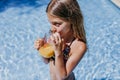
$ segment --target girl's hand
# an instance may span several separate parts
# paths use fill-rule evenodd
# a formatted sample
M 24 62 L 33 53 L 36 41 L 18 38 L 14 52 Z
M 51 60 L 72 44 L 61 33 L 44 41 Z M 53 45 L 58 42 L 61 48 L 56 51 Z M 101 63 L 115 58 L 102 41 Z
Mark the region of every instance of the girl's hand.
M 51 43 L 52 44 L 55 54 L 56 55 L 60 55 L 62 53 L 63 43 L 64 42 L 62 38 L 61 38 L 59 33 L 55 32 L 57 33 L 54 33 L 51 37 L 50 35 Z
M 39 39 L 35 41 L 34 45 L 35 49 L 39 50 L 44 44 L 45 42 L 44 37 L 43 39 Z M 49 63 L 49 59 L 47 58 L 42 57 L 42 58 L 45 64 L 46 62 L 46 64 Z
M 39 39 L 35 41 L 34 45 L 35 49 L 39 50 L 44 44 L 44 39 Z
M 42 57 L 42 58 L 44 62 L 44 63 L 48 64 L 49 62 L 49 58 L 46 58 Z

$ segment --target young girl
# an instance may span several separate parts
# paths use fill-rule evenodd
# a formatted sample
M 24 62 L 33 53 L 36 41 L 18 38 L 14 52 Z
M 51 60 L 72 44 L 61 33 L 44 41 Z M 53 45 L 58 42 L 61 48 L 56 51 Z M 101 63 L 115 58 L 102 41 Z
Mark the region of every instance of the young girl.
M 50 59 L 44 58 L 49 64 L 50 68 L 50 70 L 51 80 L 75 80 L 75 77 L 73 71 L 77 65 L 80 61 L 86 51 L 86 40 L 84 27 L 83 22 L 83 17 L 78 3 L 77 0 L 51 0 L 47 7 L 46 11 L 48 18 L 49 21 L 51 25 L 51 29 L 52 35 L 51 34 L 50 38 L 54 51 L 54 57 L 48 58 Z M 44 43 L 44 39 L 40 39 L 36 41 L 35 42 L 35 47 L 38 51 L 40 48 Z

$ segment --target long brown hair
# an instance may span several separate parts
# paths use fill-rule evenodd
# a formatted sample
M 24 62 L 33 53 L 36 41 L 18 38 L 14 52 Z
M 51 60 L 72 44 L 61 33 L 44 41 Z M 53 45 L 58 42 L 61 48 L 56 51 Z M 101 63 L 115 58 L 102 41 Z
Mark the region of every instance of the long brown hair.
M 72 26 L 71 27 L 73 31 L 74 37 L 77 38 L 82 41 L 86 43 L 86 36 L 84 28 L 84 25 L 82 13 L 80 9 L 80 7 L 77 1 L 75 0 L 51 0 L 46 9 L 46 12 L 50 14 L 64 19 L 70 22 Z

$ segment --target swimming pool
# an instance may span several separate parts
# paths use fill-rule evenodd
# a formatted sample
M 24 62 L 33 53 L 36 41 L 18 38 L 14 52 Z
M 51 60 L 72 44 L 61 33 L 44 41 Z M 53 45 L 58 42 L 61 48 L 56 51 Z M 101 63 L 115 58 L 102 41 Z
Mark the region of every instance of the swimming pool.
M 41 59 L 40 56 L 33 46 L 35 40 L 45 32 L 49 31 L 49 23 L 48 23 L 45 11 L 46 5 L 47 7 L 48 0 L 19 0 L 21 1 L 15 0 L 1 0 L 0 3 L 0 80 L 49 80 L 49 71 L 48 65 L 44 64 Z M 84 16 L 86 33 L 87 35 L 88 46 L 88 50 L 77 67 L 75 68 L 74 73 L 75 71 L 76 80 L 120 80 L 120 67 L 119 69 L 120 63 L 120 17 L 120 8 L 119 8 L 112 4 L 110 0 L 78 0 L 79 3 Z

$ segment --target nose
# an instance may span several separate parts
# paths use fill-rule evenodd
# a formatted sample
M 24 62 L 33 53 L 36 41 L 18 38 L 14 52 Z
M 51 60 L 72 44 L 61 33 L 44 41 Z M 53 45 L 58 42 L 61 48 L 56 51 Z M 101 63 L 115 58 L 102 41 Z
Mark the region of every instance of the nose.
M 51 30 L 52 33 L 54 33 L 58 30 L 56 28 L 52 27 Z

